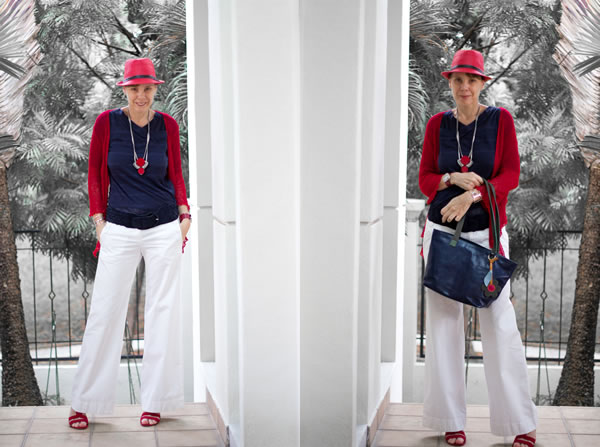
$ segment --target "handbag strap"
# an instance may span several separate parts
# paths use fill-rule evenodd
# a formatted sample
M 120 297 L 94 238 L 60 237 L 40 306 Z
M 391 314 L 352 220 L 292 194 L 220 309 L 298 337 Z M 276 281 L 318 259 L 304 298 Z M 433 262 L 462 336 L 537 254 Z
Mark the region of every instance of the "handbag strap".
M 499 209 L 498 205 L 494 186 L 486 180 L 484 181 L 490 204 L 490 215 L 492 223 L 493 245 L 493 252 L 497 253 L 499 249 L 500 230 L 499 217 Z
M 494 186 L 484 178 L 484 182 L 489 200 L 490 204 L 490 213 L 492 229 L 493 245 L 493 253 L 497 253 L 499 245 L 500 230 L 499 225 L 499 210 Z M 465 220 L 466 214 L 458 221 L 456 229 L 450 243 L 452 247 L 456 246 L 461 235 Z

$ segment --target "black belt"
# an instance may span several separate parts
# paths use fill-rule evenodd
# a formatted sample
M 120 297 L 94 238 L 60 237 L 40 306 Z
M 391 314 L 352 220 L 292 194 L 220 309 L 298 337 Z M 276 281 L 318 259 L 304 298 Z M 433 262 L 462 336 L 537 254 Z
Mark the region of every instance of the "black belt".
M 130 228 L 143 229 L 141 230 L 152 228 L 159 225 L 170 222 L 177 219 L 179 214 L 177 206 L 168 205 L 155 211 L 149 212 L 142 214 L 135 214 L 121 211 L 108 207 L 106 213 L 106 220 L 112 223 Z

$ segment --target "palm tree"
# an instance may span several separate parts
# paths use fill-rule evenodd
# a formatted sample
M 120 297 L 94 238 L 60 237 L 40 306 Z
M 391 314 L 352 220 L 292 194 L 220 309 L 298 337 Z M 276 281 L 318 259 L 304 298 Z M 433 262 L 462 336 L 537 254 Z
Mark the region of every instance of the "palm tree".
M 42 405 L 42 400 L 39 388 L 33 369 L 25 325 L 21 294 L 15 242 L 8 196 L 7 173 L 20 137 L 23 108 L 23 90 L 40 55 L 39 49 L 35 40 L 37 29 L 33 15 L 34 7 L 34 0 L 7 0 L 0 7 L 0 279 L 0 341 L 2 353 L 2 402 L 3 406 L 24 405 Z
M 577 276 L 575 299 L 565 361 L 554 401 L 554 405 L 594 405 L 594 365 L 595 343 L 600 295 L 600 265 L 597 260 L 600 249 L 600 140 L 600 93 L 597 88 L 600 82 L 600 53 L 600 5 L 596 2 L 583 2 L 575 0 L 562 0 L 563 13 L 559 30 L 561 37 L 554 56 L 571 86 L 576 133 L 582 155 L 589 170 L 589 183 Z

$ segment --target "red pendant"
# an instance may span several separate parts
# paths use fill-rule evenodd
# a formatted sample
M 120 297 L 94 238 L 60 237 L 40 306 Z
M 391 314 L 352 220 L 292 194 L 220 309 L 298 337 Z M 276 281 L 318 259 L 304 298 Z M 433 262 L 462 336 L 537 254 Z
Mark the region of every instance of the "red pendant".
M 139 174 L 139 175 L 143 175 L 145 171 L 145 169 L 140 167 L 137 171 Z
M 468 167 L 471 161 L 470 157 L 465 155 L 464 155 L 460 158 L 461 172 L 468 172 Z
M 136 163 L 137 166 L 141 168 L 142 167 L 144 166 L 145 162 L 144 158 L 140 158 L 142 157 L 138 158 L 137 158 L 135 163 Z M 143 172 L 143 169 L 142 172 L 140 174 L 144 173 Z

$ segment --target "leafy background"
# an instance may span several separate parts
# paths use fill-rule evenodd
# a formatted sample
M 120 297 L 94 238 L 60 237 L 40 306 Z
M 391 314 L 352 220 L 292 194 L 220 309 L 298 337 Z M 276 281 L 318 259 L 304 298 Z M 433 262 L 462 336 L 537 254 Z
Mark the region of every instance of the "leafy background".
M 40 28 L 37 38 L 43 55 L 25 92 L 24 133 L 9 175 L 10 194 L 15 230 L 35 229 L 40 231 L 36 236 L 39 249 L 53 248 L 53 254 L 72 260 L 72 276 L 90 278 L 95 270 L 96 260 L 90 255 L 95 245 L 95 236 L 88 218 L 87 177 L 87 159 L 89 140 L 95 119 L 101 111 L 127 105 L 122 90 L 114 85 L 122 78 L 124 62 L 127 58 L 150 57 L 155 63 L 158 78 L 165 80 L 156 97 L 155 108 L 173 115 L 180 125 L 184 176 L 187 180 L 187 124 L 185 14 L 185 2 L 163 0 L 106 0 L 101 2 L 77 1 L 37 0 L 35 15 Z
M 559 248 L 561 243 L 560 230 L 582 230 L 588 173 L 576 143 L 569 88 L 552 56 L 559 37 L 556 28 L 561 16 L 560 2 L 542 0 L 501 2 L 490 0 L 411 0 L 410 60 L 410 87 L 409 104 L 410 112 L 408 188 L 409 197 L 425 198 L 418 189 L 418 168 L 425 125 L 430 116 L 454 106 L 448 86 L 440 74 L 450 65 L 453 54 L 460 49 L 476 49 L 484 54 L 486 70 L 494 79 L 487 83 L 480 97 L 481 103 L 508 108 L 515 119 L 521 159 L 520 186 L 510 194 L 508 208 L 511 255 L 520 265 L 519 275 L 524 275 L 528 255 L 540 257 L 543 250 L 525 250 L 525 246 Z
M 155 108 L 171 114 L 180 122 L 184 165 L 187 172 L 187 77 L 185 53 L 185 1 L 162 0 L 107 0 L 102 2 L 37 0 L 36 18 L 40 26 L 38 39 L 43 55 L 26 90 L 23 143 L 10 173 L 11 196 L 16 229 L 39 229 L 40 247 L 56 247 L 61 256 L 72 258 L 74 277 L 89 276 L 95 269 L 95 260 L 89 256 L 95 242 L 87 216 L 87 146 L 95 117 L 103 110 L 124 105 L 123 92 L 114 85 L 121 78 L 124 61 L 132 57 L 151 57 L 155 62 L 158 76 L 167 82 L 159 88 Z M 423 198 L 418 188 L 417 174 L 424 128 L 429 116 L 454 106 L 449 90 L 440 74 L 449 64 L 455 51 L 462 48 L 478 49 L 484 53 L 487 70 L 493 78 L 482 93 L 481 102 L 507 108 L 515 117 L 522 161 L 521 186 L 510 195 L 509 208 L 513 255 L 524 266 L 524 245 L 559 247 L 559 230 L 581 229 L 587 177 L 587 173 L 575 141 L 569 90 L 552 55 L 558 38 L 556 27 L 560 20 L 560 2 L 544 0 L 500 2 L 489 0 L 411 0 L 409 111 L 409 147 L 408 196 Z

